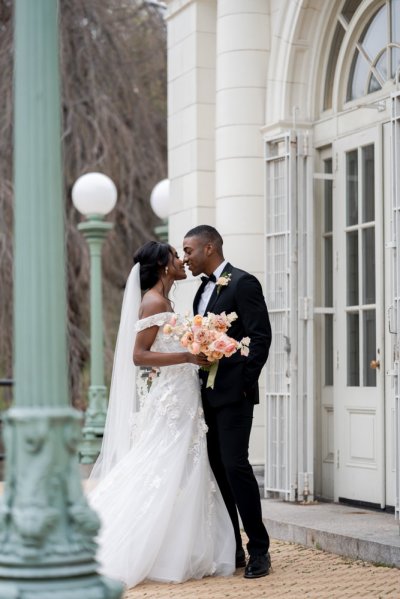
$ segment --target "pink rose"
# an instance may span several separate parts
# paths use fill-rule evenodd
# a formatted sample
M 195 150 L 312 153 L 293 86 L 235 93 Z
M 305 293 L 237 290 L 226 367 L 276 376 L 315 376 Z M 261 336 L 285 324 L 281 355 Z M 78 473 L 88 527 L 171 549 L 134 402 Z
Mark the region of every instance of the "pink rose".
M 194 340 L 200 344 L 204 344 L 207 340 L 208 334 L 207 336 L 207 332 L 203 329 L 199 329 L 194 332 Z
M 181 340 L 181 344 L 185 347 L 188 347 L 193 341 L 193 334 L 189 331 L 188 331 L 182 336 Z
M 210 330 L 208 333 L 208 338 L 210 343 L 215 341 L 218 337 L 218 333 L 214 330 Z
M 195 341 L 194 341 L 191 346 L 191 353 L 193 353 L 195 355 L 199 354 L 201 350 L 201 348 L 200 344 Z
M 229 354 L 232 355 L 236 350 L 238 345 L 236 340 L 233 339 L 224 334 L 217 339 L 213 342 L 213 347 L 214 351 L 218 351 L 223 353 L 225 355 Z
M 222 315 L 216 315 L 216 316 L 213 323 L 216 329 L 219 331 L 225 332 L 228 329 L 229 325 L 225 316 L 221 314 Z

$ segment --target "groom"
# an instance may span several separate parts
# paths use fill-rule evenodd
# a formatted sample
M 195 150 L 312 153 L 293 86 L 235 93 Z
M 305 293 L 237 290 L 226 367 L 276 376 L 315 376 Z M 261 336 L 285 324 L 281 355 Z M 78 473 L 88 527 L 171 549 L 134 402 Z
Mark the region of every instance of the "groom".
M 194 276 L 205 273 L 194 300 L 194 314 L 237 312 L 238 318 L 231 325 L 227 335 L 239 340 L 247 336 L 251 338 L 249 357 L 242 357 L 239 351 L 229 358 L 221 358 L 213 388 L 206 388 L 207 372 L 199 371 L 202 382 L 202 398 L 206 422 L 209 428 L 207 438 L 210 463 L 233 523 L 236 541 L 236 567 L 245 567 L 244 578 L 258 578 L 268 574 L 271 565 L 269 553 L 269 537 L 262 520 L 261 505 L 258 485 L 248 458 L 248 448 L 253 416 L 254 404 L 259 402 L 258 380 L 261 370 L 267 359 L 271 340 L 271 329 L 267 309 L 260 284 L 254 276 L 233 266 L 224 259 L 222 247 L 223 241 L 217 230 L 209 225 L 200 225 L 190 230 L 183 241 L 184 261 Z M 247 566 L 241 539 L 237 509 L 249 540 L 247 547 L 250 557 Z

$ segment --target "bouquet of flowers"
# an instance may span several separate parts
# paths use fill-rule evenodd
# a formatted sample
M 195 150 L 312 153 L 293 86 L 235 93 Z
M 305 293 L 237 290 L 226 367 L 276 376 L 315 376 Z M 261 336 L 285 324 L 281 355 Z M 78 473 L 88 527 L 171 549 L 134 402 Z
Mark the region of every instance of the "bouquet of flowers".
M 186 317 L 182 323 L 178 323 L 176 314 L 172 316 L 170 322 L 164 325 L 163 330 L 164 334 L 173 334 L 188 351 L 193 354 L 204 354 L 210 363 L 210 367 L 201 367 L 209 372 L 206 387 L 213 388 L 220 358 L 229 357 L 239 350 L 243 356 L 247 356 L 249 352 L 250 337 L 246 337 L 239 341 L 227 335 L 226 333 L 232 322 L 237 318 L 237 314 L 233 312 L 229 314 L 223 312 L 219 314 L 208 313 L 207 317 L 198 314 L 191 318 Z

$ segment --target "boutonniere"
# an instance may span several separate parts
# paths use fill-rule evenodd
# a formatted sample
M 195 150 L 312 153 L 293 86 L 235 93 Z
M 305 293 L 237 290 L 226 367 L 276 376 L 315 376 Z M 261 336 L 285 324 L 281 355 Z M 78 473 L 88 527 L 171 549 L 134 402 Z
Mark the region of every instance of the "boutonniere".
M 231 278 L 231 273 L 223 272 L 216 282 L 217 291 L 217 295 L 219 295 L 220 291 L 221 291 L 222 287 L 226 287 L 230 282 Z

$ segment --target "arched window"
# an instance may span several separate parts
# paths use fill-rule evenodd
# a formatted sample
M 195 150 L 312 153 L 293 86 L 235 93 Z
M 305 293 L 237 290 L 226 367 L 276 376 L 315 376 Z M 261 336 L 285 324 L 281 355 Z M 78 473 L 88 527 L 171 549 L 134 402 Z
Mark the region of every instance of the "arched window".
M 375 12 L 363 29 L 362 33 L 357 40 L 349 49 L 352 54 L 352 58 L 345 101 L 357 99 L 382 88 L 386 81 L 393 79 L 400 66 L 400 0 L 384 0 L 379 3 Z M 332 40 L 326 70 L 323 110 L 332 109 L 332 99 L 333 87 L 339 54 L 346 32 L 354 25 L 353 18 L 358 8 L 362 4 L 362 0 L 346 0 L 337 18 L 336 26 Z
M 356 44 L 347 89 L 347 101 L 352 100 L 376 91 L 382 88 L 385 82 L 395 77 L 396 72 L 400 67 L 400 0 L 387 0 L 385 4 L 379 8 L 364 29 L 360 38 Z
M 327 67 L 327 73 L 325 82 L 324 99 L 324 110 L 328 109 L 332 107 L 332 98 L 333 86 L 337 62 L 340 50 L 345 34 L 350 22 L 362 0 L 346 0 L 338 17 L 337 23 L 331 45 Z

